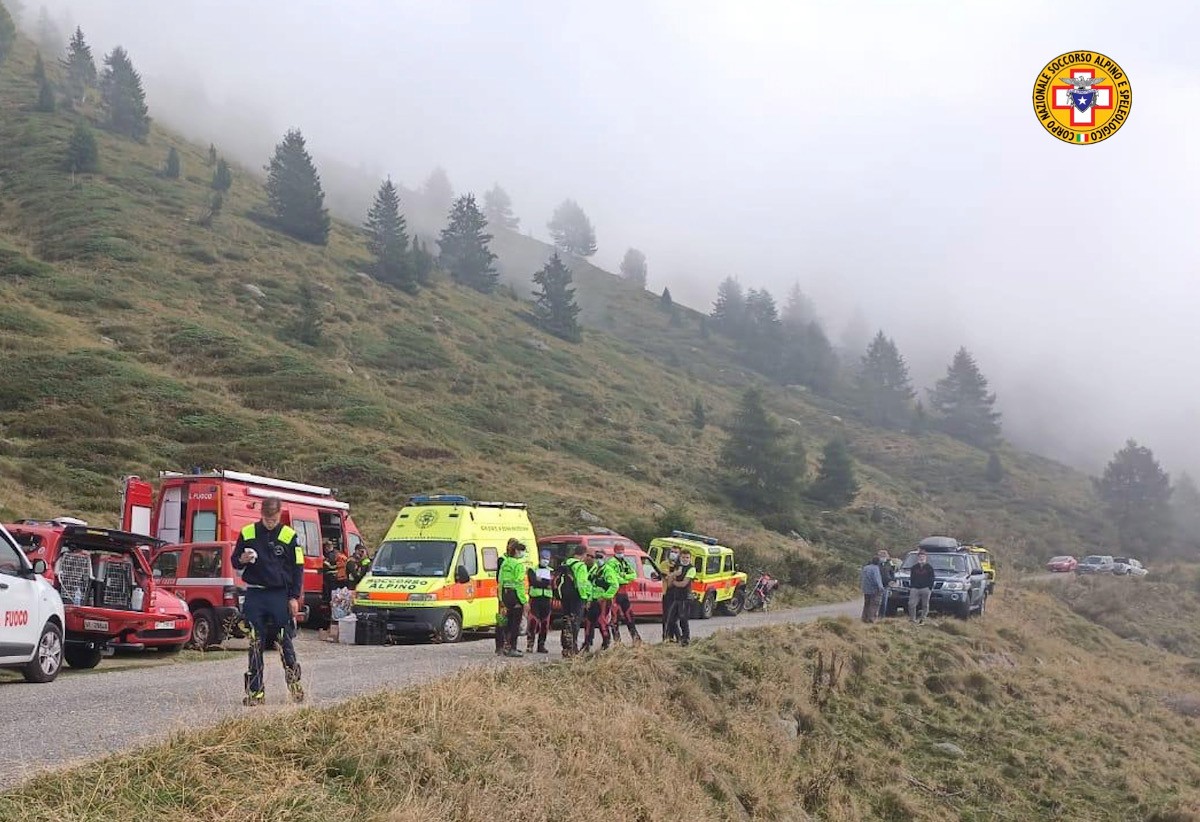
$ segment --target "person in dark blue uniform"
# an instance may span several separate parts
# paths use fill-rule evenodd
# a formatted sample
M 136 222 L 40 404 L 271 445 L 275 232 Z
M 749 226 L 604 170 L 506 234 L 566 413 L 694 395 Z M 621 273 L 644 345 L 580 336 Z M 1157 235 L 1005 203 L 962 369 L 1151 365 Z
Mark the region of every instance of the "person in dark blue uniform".
M 293 642 L 302 593 L 304 554 L 295 530 L 280 522 L 281 502 L 278 498 L 267 498 L 262 503 L 260 521 L 246 526 L 242 529 L 233 552 L 232 563 L 240 571 L 247 590 L 242 614 L 250 627 L 249 670 L 245 677 L 245 706 L 264 705 L 263 660 L 264 648 L 279 644 L 289 694 L 294 702 L 304 701 L 304 690 L 300 683 L 301 669 L 296 657 Z

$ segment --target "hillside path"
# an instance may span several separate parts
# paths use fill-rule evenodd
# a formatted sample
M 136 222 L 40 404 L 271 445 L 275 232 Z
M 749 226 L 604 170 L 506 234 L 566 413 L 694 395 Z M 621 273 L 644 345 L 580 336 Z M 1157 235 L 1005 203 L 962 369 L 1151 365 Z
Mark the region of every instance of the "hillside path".
M 0 789 L 6 789 L 44 769 L 68 765 L 164 739 L 172 732 L 206 727 L 248 712 L 241 704 L 244 657 L 105 672 L 101 670 L 75 674 L 68 669 L 51 685 L 34 685 L 12 680 L 0 681 L 0 749 L 13 767 L 0 768 Z M 309 705 L 328 706 L 364 694 L 431 681 L 471 666 L 529 665 L 561 660 L 557 633 L 550 634 L 550 655 L 533 654 L 520 659 L 497 659 L 491 636 L 470 637 L 455 645 L 410 644 L 387 646 L 357 646 L 318 641 L 312 631 L 302 631 L 296 641 Z M 693 639 L 708 636 L 722 630 L 808 622 L 824 617 L 855 616 L 861 613 L 861 600 L 690 622 Z M 290 709 L 277 656 L 269 655 L 267 662 L 267 707 L 258 713 Z M 662 640 L 658 622 L 638 623 L 644 639 L 655 644 Z

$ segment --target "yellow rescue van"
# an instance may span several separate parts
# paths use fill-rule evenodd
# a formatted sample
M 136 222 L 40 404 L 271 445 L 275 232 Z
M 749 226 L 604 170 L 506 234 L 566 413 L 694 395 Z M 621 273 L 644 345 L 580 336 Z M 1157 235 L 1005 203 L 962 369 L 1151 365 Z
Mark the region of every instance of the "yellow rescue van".
M 442 642 L 458 642 L 464 632 L 495 629 L 498 610 L 497 568 L 510 537 L 526 544 L 525 562 L 535 568 L 539 546 L 524 503 L 474 501 L 460 495 L 420 495 L 411 497 L 398 514 L 375 554 L 370 571 L 356 587 L 353 608 L 359 622 L 379 620 L 388 634 L 430 636 Z

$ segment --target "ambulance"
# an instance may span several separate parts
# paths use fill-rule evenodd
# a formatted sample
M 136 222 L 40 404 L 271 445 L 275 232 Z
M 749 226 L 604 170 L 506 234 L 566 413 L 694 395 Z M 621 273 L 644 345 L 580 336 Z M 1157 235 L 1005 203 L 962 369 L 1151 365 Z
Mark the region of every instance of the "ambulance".
M 709 619 L 717 612 L 729 616 L 735 616 L 743 611 L 748 575 L 735 569 L 733 549 L 720 545 L 714 537 L 675 530 L 670 537 L 652 539 L 647 552 L 657 568 L 665 571 L 670 564 L 668 556 L 672 550 L 690 553 L 695 572 L 691 615 L 696 618 Z
M 462 495 L 419 495 L 411 497 L 399 512 L 376 553 L 369 574 L 357 585 L 353 609 L 361 627 L 364 620 L 380 620 L 387 634 L 431 636 L 438 642 L 459 642 L 464 632 L 495 629 L 499 605 L 497 585 L 498 564 L 510 538 L 518 539 L 526 545 L 525 563 L 536 568 L 538 543 L 524 503 L 473 501 Z
M 303 585 L 304 603 L 300 621 L 311 627 L 324 628 L 329 616 L 322 595 L 322 541 L 327 539 L 350 554 L 363 540 L 349 513 L 349 504 L 336 498 L 334 489 L 230 470 L 189 473 L 166 471 L 159 473 L 157 495 L 153 484 L 136 476 L 125 477 L 122 498 L 122 530 L 157 538 L 167 544 L 235 542 L 243 526 L 259 521 L 261 500 L 272 496 L 281 500 L 281 521 L 295 530 L 306 558 Z M 198 610 L 232 602 L 220 590 L 241 584 L 234 577 L 223 577 L 188 580 L 195 590 L 212 586 L 217 595 L 195 599 Z

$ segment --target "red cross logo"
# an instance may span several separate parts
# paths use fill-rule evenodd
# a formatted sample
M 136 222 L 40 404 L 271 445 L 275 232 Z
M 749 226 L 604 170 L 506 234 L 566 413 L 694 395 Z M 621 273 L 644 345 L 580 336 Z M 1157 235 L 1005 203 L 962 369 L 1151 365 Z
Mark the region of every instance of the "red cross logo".
M 1089 127 L 1094 125 L 1094 109 L 1113 109 L 1113 97 L 1114 87 L 1108 84 L 1092 86 L 1095 95 L 1092 104 L 1082 113 L 1074 104 L 1071 94 L 1075 89 L 1073 85 L 1053 85 L 1053 97 L 1052 108 L 1056 110 L 1071 110 L 1071 126 L 1076 127 Z M 1070 77 L 1095 79 L 1094 69 L 1073 69 L 1070 73 Z

